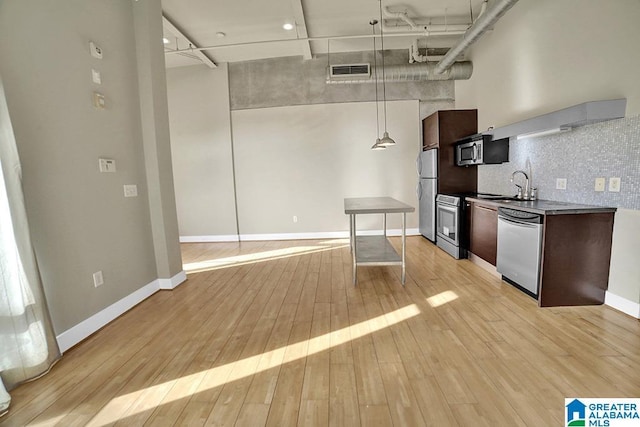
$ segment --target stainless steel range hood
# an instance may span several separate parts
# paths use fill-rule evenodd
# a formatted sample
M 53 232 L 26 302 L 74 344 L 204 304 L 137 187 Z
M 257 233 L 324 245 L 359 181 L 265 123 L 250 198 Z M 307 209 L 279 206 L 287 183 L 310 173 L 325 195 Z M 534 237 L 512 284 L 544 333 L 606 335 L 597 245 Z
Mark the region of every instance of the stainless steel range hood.
M 599 122 L 622 118 L 625 116 L 626 104 L 626 98 L 620 99 L 587 102 L 574 106 L 494 129 L 492 133 L 494 139 L 500 139 L 510 137 L 538 135 L 570 130 L 577 127 Z

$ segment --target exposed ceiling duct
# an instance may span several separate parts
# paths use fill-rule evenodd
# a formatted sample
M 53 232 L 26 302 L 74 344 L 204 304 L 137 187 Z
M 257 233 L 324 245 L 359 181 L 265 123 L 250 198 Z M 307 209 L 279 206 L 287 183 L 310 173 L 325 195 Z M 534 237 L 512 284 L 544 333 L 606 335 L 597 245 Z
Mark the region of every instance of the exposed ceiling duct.
M 473 24 L 466 32 L 460 42 L 449 50 L 449 51 L 441 60 L 437 65 L 435 72 L 439 74 L 444 72 L 455 63 L 456 59 L 469 47 L 475 42 L 501 18 L 518 0 L 497 0 L 495 5 L 484 12 Z
M 429 81 L 456 80 L 466 80 L 470 78 L 474 67 L 470 61 L 456 62 L 448 69 L 444 73 L 436 74 L 435 69 L 438 64 L 434 61 L 423 63 L 413 64 L 391 65 L 385 66 L 385 82 Z M 358 78 L 350 79 L 342 77 L 338 81 L 327 77 L 326 84 L 376 83 L 374 78 Z M 375 70 L 372 66 L 371 75 L 375 75 Z

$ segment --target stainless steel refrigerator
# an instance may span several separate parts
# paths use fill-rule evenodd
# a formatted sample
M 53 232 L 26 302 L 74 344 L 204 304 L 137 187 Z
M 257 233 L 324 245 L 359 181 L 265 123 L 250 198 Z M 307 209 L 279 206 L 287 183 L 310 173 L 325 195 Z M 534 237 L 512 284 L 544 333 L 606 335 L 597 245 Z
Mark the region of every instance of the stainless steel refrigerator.
M 433 242 L 436 242 L 436 217 L 435 213 L 437 189 L 437 180 L 438 173 L 437 169 L 438 161 L 438 149 L 431 149 L 429 150 L 420 152 L 417 161 L 418 182 L 417 193 L 419 204 L 419 230 L 422 235 Z

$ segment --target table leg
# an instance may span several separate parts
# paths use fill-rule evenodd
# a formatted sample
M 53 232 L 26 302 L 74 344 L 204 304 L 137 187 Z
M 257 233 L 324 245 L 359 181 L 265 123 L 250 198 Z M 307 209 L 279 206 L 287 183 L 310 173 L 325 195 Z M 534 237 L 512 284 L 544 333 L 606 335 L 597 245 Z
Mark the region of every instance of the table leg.
M 387 214 L 385 213 L 384 212 L 383 223 L 384 236 L 386 239 L 387 235 Z
M 350 251 L 352 254 L 353 250 L 353 214 L 350 214 L 349 217 L 349 223 L 350 227 L 349 231 L 350 247 Z
M 402 224 L 402 279 L 402 285 L 405 285 L 406 277 L 406 266 L 405 268 L 406 262 L 405 263 L 406 250 L 405 248 L 406 244 L 406 213 L 403 213 Z
M 356 265 L 357 250 L 356 215 L 352 214 L 352 244 L 352 278 L 354 287 L 357 283 L 357 263 Z

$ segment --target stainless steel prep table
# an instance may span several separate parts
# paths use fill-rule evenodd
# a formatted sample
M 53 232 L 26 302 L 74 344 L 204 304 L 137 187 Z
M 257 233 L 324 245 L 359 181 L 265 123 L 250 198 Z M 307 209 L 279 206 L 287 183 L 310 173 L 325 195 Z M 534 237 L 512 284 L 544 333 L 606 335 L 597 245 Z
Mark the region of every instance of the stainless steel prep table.
M 357 284 L 357 266 L 373 266 L 400 265 L 402 269 L 402 284 L 405 284 L 406 213 L 415 211 L 415 208 L 390 197 L 367 197 L 363 198 L 344 198 L 345 214 L 350 215 L 350 242 L 352 257 L 352 268 L 353 284 Z M 356 227 L 356 216 L 362 214 L 383 214 L 383 235 L 371 236 L 357 236 Z M 398 254 L 387 239 L 386 215 L 390 213 L 402 213 L 402 255 Z

